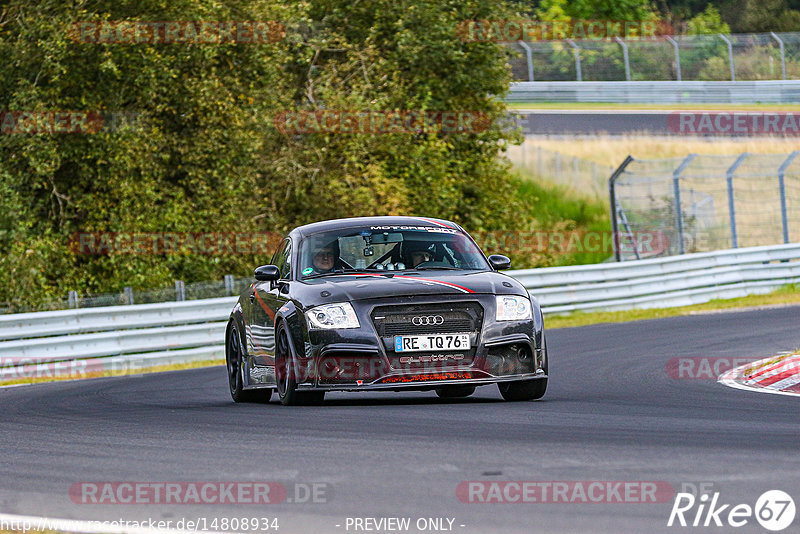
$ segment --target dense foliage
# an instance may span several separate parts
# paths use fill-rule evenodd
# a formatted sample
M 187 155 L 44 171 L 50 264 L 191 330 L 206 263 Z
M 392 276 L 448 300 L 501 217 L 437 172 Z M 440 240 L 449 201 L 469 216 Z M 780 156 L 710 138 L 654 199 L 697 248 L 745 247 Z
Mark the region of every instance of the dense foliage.
M 70 248 L 70 237 L 79 232 L 279 232 L 302 223 L 338 216 L 377 214 L 416 214 L 452 218 L 474 231 L 537 225 L 531 206 L 524 205 L 497 150 L 517 136 L 498 120 L 510 78 L 504 47 L 491 43 L 466 43 L 454 38 L 456 25 L 464 20 L 510 16 L 501 3 L 457 0 L 375 0 L 363 3 L 340 0 L 317 0 L 309 2 L 182 0 L 13 1 L 6 3 L 0 19 L 0 49 L 6 68 L 0 80 L 0 107 L 6 120 L 14 112 L 96 111 L 132 113 L 139 118 L 130 126 L 91 134 L 5 131 L 0 137 L 0 301 L 18 306 L 58 297 L 75 288 L 82 294 L 170 285 L 175 278 L 189 281 L 219 279 L 228 272 L 246 276 L 253 266 L 267 261 L 268 254 L 118 253 L 87 255 Z M 483 113 L 492 120 L 486 130 L 475 133 L 324 134 L 288 135 L 273 127 L 273 118 L 284 110 L 469 110 Z M 287 36 L 269 43 L 77 43 L 70 31 L 76 21 L 282 21 Z

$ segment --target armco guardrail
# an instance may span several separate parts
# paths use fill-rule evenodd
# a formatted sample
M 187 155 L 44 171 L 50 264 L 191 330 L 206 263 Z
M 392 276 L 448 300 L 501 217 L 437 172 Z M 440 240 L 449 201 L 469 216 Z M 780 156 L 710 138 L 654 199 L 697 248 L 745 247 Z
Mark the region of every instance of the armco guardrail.
M 657 104 L 692 103 L 728 103 L 735 104 L 780 103 L 784 104 L 800 102 L 800 80 L 762 80 L 760 81 L 650 81 L 550 82 L 546 81 L 532 82 L 511 82 L 510 92 L 506 97 L 506 102 L 566 102 L 652 103 Z
M 226 321 L 236 298 L 228 297 L 205 300 L 34 313 L 0 316 L 0 378 L 20 375 L 12 370 L 20 365 L 31 367 L 40 362 L 98 361 L 120 365 L 133 361 L 148 366 L 224 358 L 223 341 Z M 738 249 L 617 263 L 510 271 L 539 301 L 547 314 L 586 310 L 612 310 L 636 308 L 677 306 L 768 291 L 789 283 L 800 283 L 800 260 L 800 242 L 783 245 Z
M 767 292 L 783 285 L 800 282 L 800 262 L 791 262 L 800 258 L 800 242 L 783 245 L 738 249 L 617 263 L 525 270 L 512 272 L 539 301 L 546 313 L 563 313 L 581 310 L 618 310 L 636 308 L 680 306 L 704 302 L 716 298 L 731 298 L 753 293 Z

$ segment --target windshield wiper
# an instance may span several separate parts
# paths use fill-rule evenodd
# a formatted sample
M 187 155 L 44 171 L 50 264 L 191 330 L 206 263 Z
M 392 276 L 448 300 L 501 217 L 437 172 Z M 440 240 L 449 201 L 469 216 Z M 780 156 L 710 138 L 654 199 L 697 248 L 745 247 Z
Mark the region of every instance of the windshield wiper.
M 463 268 L 450 266 L 421 266 L 423 267 L 417 267 L 413 269 L 415 270 L 468 270 Z

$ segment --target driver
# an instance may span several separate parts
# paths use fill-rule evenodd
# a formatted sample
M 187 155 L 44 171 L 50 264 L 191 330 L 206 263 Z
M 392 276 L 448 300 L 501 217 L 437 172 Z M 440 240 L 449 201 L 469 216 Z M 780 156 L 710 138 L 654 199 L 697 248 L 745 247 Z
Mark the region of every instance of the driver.
M 405 255 L 407 260 L 407 264 L 414 268 L 423 263 L 432 261 L 433 257 L 428 243 L 421 241 L 407 241 L 405 248 Z
M 312 248 L 311 255 L 313 274 L 322 274 L 332 272 L 336 267 L 338 256 L 338 242 L 334 240 L 333 242 L 325 243 L 318 243 Z

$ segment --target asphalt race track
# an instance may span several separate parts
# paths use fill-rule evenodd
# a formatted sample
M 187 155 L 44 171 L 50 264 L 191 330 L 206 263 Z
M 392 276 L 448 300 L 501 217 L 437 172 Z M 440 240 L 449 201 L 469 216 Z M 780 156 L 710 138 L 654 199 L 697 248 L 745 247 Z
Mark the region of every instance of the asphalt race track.
M 330 394 L 324 406 L 234 405 L 229 396 L 223 367 L 140 376 L 27 386 L 0 390 L 2 481 L 0 485 L 0 512 L 80 519 L 192 519 L 277 517 L 281 532 L 354 532 L 346 518 L 409 517 L 413 533 L 418 518 L 453 518 L 453 533 L 550 532 L 658 532 L 662 531 L 763 532 L 753 517 L 745 527 L 666 528 L 674 499 L 658 503 L 463 503 L 455 492 L 462 481 L 667 481 L 677 492 L 685 484 L 709 484 L 722 503 L 755 505 L 758 496 L 770 489 L 784 490 L 800 505 L 800 406 L 796 398 L 734 390 L 710 380 L 677 380 L 666 374 L 666 361 L 680 356 L 765 357 L 800 346 L 800 306 L 548 331 L 551 360 L 550 390 L 541 402 L 503 403 L 495 386 L 481 388 L 468 400 L 442 401 L 432 393 Z M 291 500 L 297 484 L 326 484 L 323 502 L 250 505 L 75 504 L 69 497 L 70 486 L 88 481 L 274 481 L 286 485 Z M 786 532 L 798 532 L 799 517 Z

